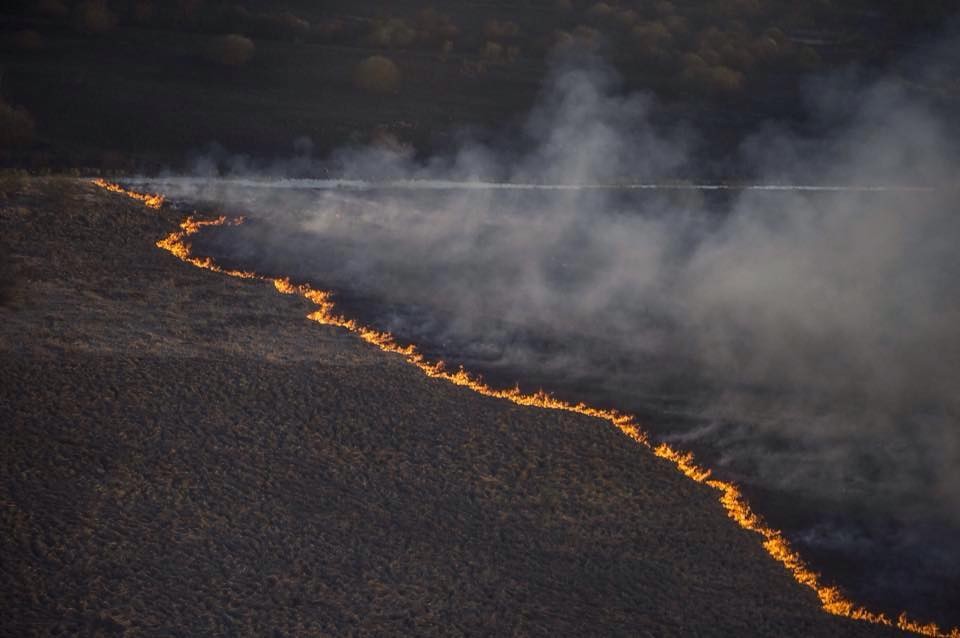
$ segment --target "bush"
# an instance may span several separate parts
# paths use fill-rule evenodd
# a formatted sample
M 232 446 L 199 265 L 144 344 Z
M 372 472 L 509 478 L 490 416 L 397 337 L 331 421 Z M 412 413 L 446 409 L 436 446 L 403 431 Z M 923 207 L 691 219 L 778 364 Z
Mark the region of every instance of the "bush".
M 683 70 L 680 77 L 680 81 L 685 88 L 703 94 L 732 94 L 737 92 L 743 87 L 745 75 L 726 66 L 709 62 L 699 55 L 688 53 L 682 57 Z
M 315 22 L 311 25 L 311 29 L 308 37 L 314 41 L 333 44 L 355 45 L 361 38 L 364 32 L 362 27 L 355 23 L 348 23 L 338 18 L 327 18 Z
M 306 36 L 310 31 L 311 26 L 309 22 L 290 12 L 281 13 L 281 14 L 274 19 L 275 28 L 280 36 L 287 38 L 300 39 Z
M 134 21 L 141 24 L 152 22 L 156 14 L 156 9 L 154 4 L 149 0 L 138 0 L 133 3 L 131 11 Z
M 452 53 L 454 49 L 454 44 L 452 40 L 447 40 L 442 43 L 440 50 L 440 59 L 445 61 Z
M 504 47 L 499 43 L 491 41 L 487 41 L 484 45 L 481 51 L 481 56 L 485 59 L 493 62 L 500 61 L 504 54 Z
M 487 72 L 487 66 L 485 62 L 481 61 L 473 61 L 466 59 L 462 59 L 459 71 L 461 76 L 472 79 L 476 79 L 484 76 Z
M 520 35 L 520 28 L 515 22 L 509 21 L 488 20 L 485 25 L 483 31 L 484 35 L 487 39 L 492 41 L 499 40 L 507 40 L 515 38 Z
M 383 56 L 376 55 L 367 58 L 357 65 L 354 75 L 354 83 L 357 88 L 368 92 L 382 94 L 395 93 L 399 91 L 402 79 L 400 71 L 394 62 Z
M 39 0 L 35 6 L 35 11 L 46 18 L 57 20 L 66 19 L 69 15 L 70 11 L 62 0 Z
M 252 13 L 242 7 L 236 7 L 232 14 L 233 30 L 245 32 L 261 38 L 269 39 L 301 41 L 311 34 L 311 26 L 309 22 L 290 12 L 283 12 L 278 14 L 266 13 Z M 222 30 L 230 30 L 229 26 Z
M 600 2 L 587 9 L 586 13 L 586 17 L 593 22 L 602 26 L 620 29 L 628 29 L 638 21 L 639 15 L 635 10 L 616 6 L 612 6 L 604 2 Z
M 167 12 L 176 21 L 189 24 L 192 23 L 202 14 L 203 6 L 202 0 L 177 0 L 174 2 L 168 3 L 176 6 L 169 7 Z
M 641 22 L 631 30 L 628 45 L 638 60 L 649 65 L 654 65 L 662 69 L 675 66 L 677 54 L 673 45 L 673 35 L 661 21 Z
M 637 24 L 632 30 L 632 36 L 636 42 L 645 48 L 651 49 L 658 49 L 670 44 L 672 37 L 668 28 L 661 21 L 649 21 Z
M 676 14 L 676 9 L 672 2 L 668 0 L 661 0 L 653 5 L 654 14 L 659 17 L 665 18 Z
M 14 107 L 0 100 L 0 148 L 12 148 L 29 146 L 34 136 L 35 125 L 33 117 L 23 107 Z
M 614 13 L 615 9 L 610 5 L 605 2 L 599 2 L 589 7 L 586 13 L 588 17 L 597 20 L 603 20 L 611 17 Z
M 411 145 L 400 140 L 395 133 L 384 127 L 378 127 L 372 131 L 370 138 L 370 145 L 390 153 L 402 155 L 412 153 L 413 149 Z
M 114 28 L 117 23 L 117 17 L 108 7 L 105 0 L 85 0 L 76 5 L 74 12 L 74 24 L 78 30 L 88 33 L 104 33 Z
M 673 38 L 682 38 L 688 35 L 690 28 L 687 19 L 682 16 L 673 15 L 664 18 L 663 22 Z
M 10 46 L 14 49 L 22 51 L 35 51 L 43 48 L 44 44 L 43 39 L 38 32 L 30 29 L 25 29 L 16 32 L 9 37 L 8 41 Z
M 753 66 L 754 60 L 752 55 L 746 46 L 739 45 L 732 43 L 727 43 L 719 49 L 719 55 L 724 65 L 743 71 L 748 70 Z
M 596 50 L 600 46 L 602 38 L 601 34 L 597 29 L 584 25 L 579 25 L 572 31 L 559 30 L 554 32 L 553 39 L 554 46 L 558 49 L 573 51 L 589 51 Z
M 214 38 L 207 49 L 206 58 L 212 62 L 225 66 L 241 66 L 249 61 L 255 53 L 255 46 L 252 40 L 239 34 L 229 34 Z
M 417 31 L 402 19 L 396 18 L 376 21 L 366 39 L 368 45 L 380 48 L 403 48 L 411 45 L 417 40 Z
M 795 65 L 801 70 L 806 71 L 811 71 L 817 69 L 820 65 L 822 61 L 819 55 L 815 50 L 808 46 L 803 46 L 796 50 L 793 57 Z
M 448 15 L 438 13 L 435 9 L 429 8 L 418 13 L 416 25 L 419 40 L 424 44 L 443 45 L 447 42 L 452 42 L 459 34 L 459 28 Z
M 750 46 L 750 53 L 754 60 L 762 64 L 771 64 L 780 56 L 780 46 L 775 39 L 768 36 L 761 36 L 754 40 Z
M 741 73 L 723 65 L 715 65 L 709 68 L 708 82 L 710 90 L 720 93 L 727 94 L 736 93 L 743 87 L 744 81 L 744 75 Z
M 448 15 L 439 13 L 435 9 L 429 8 L 419 12 L 413 21 L 395 17 L 379 18 L 371 23 L 362 41 L 363 45 L 379 48 L 406 48 L 417 46 L 442 47 L 446 42 L 455 40 L 461 31 Z

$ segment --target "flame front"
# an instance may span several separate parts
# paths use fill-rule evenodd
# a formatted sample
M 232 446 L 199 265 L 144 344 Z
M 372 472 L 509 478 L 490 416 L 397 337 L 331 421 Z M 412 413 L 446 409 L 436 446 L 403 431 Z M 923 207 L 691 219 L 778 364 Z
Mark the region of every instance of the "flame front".
M 305 284 L 295 284 L 287 278 L 274 278 L 252 272 L 224 269 L 210 258 L 193 256 L 191 244 L 185 239 L 207 227 L 243 224 L 245 218 L 220 216 L 206 221 L 190 217 L 180 223 L 180 229 L 157 242 L 158 247 L 195 266 L 234 277 L 271 282 L 279 293 L 302 296 L 317 306 L 306 318 L 321 324 L 344 328 L 384 351 L 402 356 L 428 376 L 466 387 L 484 396 L 507 400 L 519 405 L 566 411 L 606 420 L 628 437 L 660 458 L 667 460 L 691 480 L 715 489 L 728 516 L 742 528 L 761 535 L 765 551 L 788 570 L 797 582 L 813 590 L 828 613 L 874 624 L 895 627 L 908 632 L 936 638 L 960 638 L 960 628 L 942 629 L 935 623 L 922 623 L 902 613 L 894 620 L 882 613 L 871 611 L 847 598 L 837 587 L 824 584 L 820 575 L 809 568 L 781 531 L 770 527 L 752 508 L 739 488 L 733 483 L 713 478 L 710 470 L 697 464 L 692 453 L 679 451 L 665 443 L 654 446 L 634 416 L 613 410 L 595 408 L 582 403 L 573 404 L 556 398 L 542 390 L 530 394 L 522 392 L 518 387 L 503 389 L 493 388 L 461 367 L 454 371 L 449 371 L 443 361 L 430 361 L 411 344 L 401 346 L 390 333 L 374 330 L 336 312 L 332 292 L 317 290 Z M 164 196 L 137 193 L 97 178 L 93 183 L 112 192 L 126 195 L 152 208 L 161 208 Z
M 164 196 L 157 194 L 147 194 L 130 191 L 115 183 L 109 182 L 101 178 L 97 178 L 93 180 L 94 184 L 111 192 L 125 195 L 141 202 L 149 208 L 160 209 L 163 205 L 165 200 Z

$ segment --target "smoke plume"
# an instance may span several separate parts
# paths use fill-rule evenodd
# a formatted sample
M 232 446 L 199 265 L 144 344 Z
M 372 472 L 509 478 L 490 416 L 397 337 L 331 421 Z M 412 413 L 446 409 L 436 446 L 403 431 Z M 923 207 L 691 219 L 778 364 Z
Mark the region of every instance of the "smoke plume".
M 740 480 L 881 513 L 891 521 L 960 527 L 960 223 L 956 204 L 957 144 L 938 106 L 901 82 L 879 80 L 865 86 L 849 74 L 810 83 L 810 109 L 819 134 L 812 138 L 774 124 L 764 125 L 728 158 L 752 184 L 785 187 L 703 190 L 670 179 L 697 170 L 697 135 L 685 126 L 666 129 L 651 123 L 652 97 L 622 93 L 614 72 L 596 62 L 553 70 L 538 106 L 508 149 L 466 142 L 452 155 L 421 160 L 400 148 L 347 148 L 322 162 L 338 179 L 289 179 L 318 169 L 306 155 L 264 168 L 236 160 L 226 176 L 211 173 L 220 160 L 199 162 L 197 179 L 152 179 L 150 186 L 184 199 L 211 201 L 251 213 L 254 221 L 210 242 L 208 249 L 247 268 L 297 277 L 340 292 L 379 326 L 471 367 L 541 381 L 643 412 L 653 435 L 710 446 L 718 463 Z M 852 533 L 821 521 L 806 532 L 809 543 L 835 547 Z M 949 571 L 960 563 L 960 547 L 943 545 L 938 569 Z M 663 188 L 616 187 L 658 182 Z M 832 188 L 794 190 L 789 184 Z

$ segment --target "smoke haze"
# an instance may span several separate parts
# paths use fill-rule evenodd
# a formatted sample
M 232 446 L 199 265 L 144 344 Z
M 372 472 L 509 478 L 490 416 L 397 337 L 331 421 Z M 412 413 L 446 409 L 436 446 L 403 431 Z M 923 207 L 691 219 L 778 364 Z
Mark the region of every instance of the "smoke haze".
M 338 291 L 372 323 L 441 356 L 506 379 L 536 379 L 547 387 L 641 412 L 652 434 L 704 450 L 722 471 L 761 490 L 808 496 L 823 505 L 814 518 L 800 516 L 793 536 L 815 550 L 852 552 L 865 562 L 881 553 L 896 558 L 888 567 L 875 563 L 862 591 L 881 599 L 895 588 L 912 589 L 917 597 L 956 596 L 960 551 L 953 534 L 960 529 L 960 220 L 957 214 L 957 145 L 942 113 L 901 84 L 882 80 L 852 89 L 851 76 L 821 80 L 810 86 L 811 110 L 821 133 L 812 139 L 771 123 L 761 127 L 729 160 L 755 183 L 892 187 L 888 190 L 804 190 L 582 189 L 455 188 L 463 182 L 575 185 L 659 182 L 696 171 L 697 134 L 681 125 L 669 129 L 651 124 L 651 97 L 621 94 L 614 73 L 597 62 L 559 65 L 545 85 L 542 100 L 507 150 L 465 141 L 453 155 L 422 160 L 397 147 L 346 148 L 322 164 L 352 183 L 290 179 L 259 188 L 257 180 L 309 174 L 318 167 L 308 154 L 258 170 L 236 158 L 224 180 L 209 157 L 197 162 L 197 179 L 159 178 L 145 184 L 175 197 L 249 212 L 252 222 L 207 239 L 199 252 L 266 273 L 287 275 Z

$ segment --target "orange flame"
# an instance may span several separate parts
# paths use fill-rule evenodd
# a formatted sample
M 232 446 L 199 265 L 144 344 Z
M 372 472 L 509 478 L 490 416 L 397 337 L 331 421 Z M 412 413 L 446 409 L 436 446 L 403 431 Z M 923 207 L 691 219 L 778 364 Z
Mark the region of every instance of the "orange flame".
M 884 614 L 868 610 L 849 599 L 835 586 L 826 585 L 791 546 L 782 532 L 769 526 L 752 508 L 739 488 L 730 482 L 712 478 L 711 470 L 698 465 L 692 453 L 679 451 L 664 443 L 654 446 L 634 416 L 613 410 L 595 408 L 582 403 L 573 404 L 556 398 L 542 390 L 530 394 L 524 393 L 517 387 L 506 389 L 493 388 L 461 367 L 454 371 L 448 371 L 443 361 L 430 361 L 411 344 L 401 346 L 390 333 L 376 331 L 336 312 L 332 292 L 317 290 L 305 284 L 294 284 L 287 278 L 274 278 L 251 272 L 224 269 L 208 257 L 195 257 L 186 238 L 209 226 L 241 225 L 245 218 L 221 216 L 211 220 L 198 220 L 190 216 L 180 224 L 180 228 L 155 244 L 194 266 L 231 276 L 271 282 L 279 293 L 300 295 L 318 306 L 307 318 L 320 324 L 344 328 L 384 351 L 402 356 L 428 376 L 466 387 L 485 396 L 507 400 L 519 405 L 566 411 L 607 420 L 627 436 L 659 457 L 668 461 L 691 480 L 715 489 L 728 516 L 742 528 L 760 534 L 766 552 L 789 571 L 797 582 L 813 590 L 828 613 L 874 624 L 883 625 L 934 638 L 960 638 L 960 628 L 942 629 L 935 623 L 923 623 L 911 618 L 904 611 L 894 620 Z M 155 207 L 151 202 L 164 200 L 162 196 L 136 193 L 102 180 L 94 180 L 95 184 L 112 192 L 121 193 Z
M 123 194 L 129 197 L 140 201 L 149 208 L 158 209 L 162 207 L 165 200 L 164 196 L 157 194 L 143 194 L 128 190 L 116 183 L 108 182 L 100 177 L 93 180 L 93 184 L 112 192 Z

